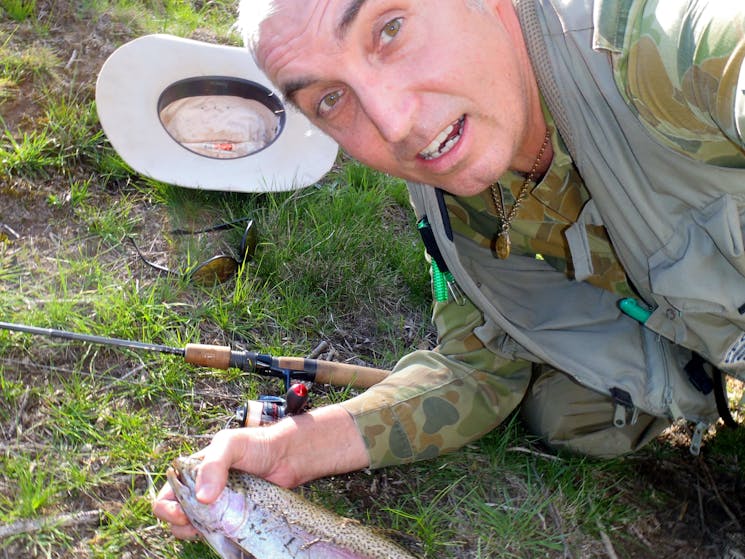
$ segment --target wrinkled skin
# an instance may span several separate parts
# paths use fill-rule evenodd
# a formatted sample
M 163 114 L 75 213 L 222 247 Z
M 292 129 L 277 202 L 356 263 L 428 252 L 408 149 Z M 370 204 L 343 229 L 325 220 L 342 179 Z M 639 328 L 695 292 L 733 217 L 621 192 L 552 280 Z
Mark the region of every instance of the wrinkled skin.
M 257 51 L 257 59 L 273 82 L 317 125 L 336 140 L 350 155 L 370 166 L 403 178 L 440 186 L 453 193 L 467 195 L 483 191 L 507 169 L 529 170 L 542 143 L 545 127 L 538 92 L 515 12 L 509 0 L 491 0 L 480 10 L 458 0 L 368 0 L 364 2 L 321 0 L 306 2 L 283 0 L 276 3 L 280 9 L 262 24 Z M 445 134 L 453 123 L 461 133 L 451 150 L 428 159 L 422 155 L 444 130 Z M 360 7 L 356 13 L 348 11 L 350 6 Z

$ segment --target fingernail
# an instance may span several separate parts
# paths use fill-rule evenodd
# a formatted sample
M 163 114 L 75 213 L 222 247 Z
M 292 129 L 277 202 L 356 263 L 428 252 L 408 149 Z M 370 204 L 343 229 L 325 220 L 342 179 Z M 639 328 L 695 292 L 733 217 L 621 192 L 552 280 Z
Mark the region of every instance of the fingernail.
M 196 494 L 197 500 L 203 503 L 207 503 L 213 501 L 214 489 L 214 485 L 207 483 L 201 485 Z

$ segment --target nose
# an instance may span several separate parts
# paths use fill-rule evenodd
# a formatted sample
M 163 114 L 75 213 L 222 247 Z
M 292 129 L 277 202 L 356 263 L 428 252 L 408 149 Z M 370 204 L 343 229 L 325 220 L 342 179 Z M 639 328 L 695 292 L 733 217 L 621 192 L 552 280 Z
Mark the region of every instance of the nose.
M 361 108 L 382 137 L 388 142 L 394 144 L 404 141 L 410 134 L 415 124 L 415 119 L 417 108 L 417 99 L 416 95 L 404 78 L 393 77 L 388 79 L 377 73 L 358 83 L 356 91 Z

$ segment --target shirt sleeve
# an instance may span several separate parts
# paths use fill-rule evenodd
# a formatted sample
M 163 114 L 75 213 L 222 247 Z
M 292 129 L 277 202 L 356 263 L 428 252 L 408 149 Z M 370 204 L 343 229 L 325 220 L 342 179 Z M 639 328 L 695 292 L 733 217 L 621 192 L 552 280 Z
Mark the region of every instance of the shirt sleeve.
M 745 76 L 745 3 L 726 0 L 692 0 L 676 2 L 645 0 L 633 4 L 643 8 L 634 10 L 628 21 L 623 49 L 613 57 L 615 77 L 619 88 L 650 130 L 675 149 L 710 163 L 728 166 L 742 166 L 742 152 L 745 147 Z
M 531 364 L 525 361 L 510 359 L 490 350 L 480 341 L 475 332 L 483 323 L 483 315 L 469 302 L 461 304 L 451 301 L 435 303 L 433 319 L 439 333 L 438 346 L 432 351 L 416 351 L 399 360 L 390 377 L 357 396 L 341 404 L 352 416 L 365 442 L 373 468 L 431 458 L 456 449 L 482 436 L 502 422 L 519 404 L 530 382 Z
M 745 146 L 745 53 L 741 52 L 740 61 L 737 80 L 737 84 L 734 91 L 734 106 L 733 123 L 735 135 L 739 140 L 740 146 Z M 741 51 L 745 51 L 745 42 L 741 42 Z
M 745 147 L 745 137 L 742 133 L 744 115 L 742 107 L 742 77 L 745 61 L 745 5 L 741 2 L 730 3 L 719 0 L 700 0 L 692 3 L 681 27 L 678 51 L 678 79 L 687 103 L 704 115 L 710 115 L 713 124 L 732 141 L 741 147 Z

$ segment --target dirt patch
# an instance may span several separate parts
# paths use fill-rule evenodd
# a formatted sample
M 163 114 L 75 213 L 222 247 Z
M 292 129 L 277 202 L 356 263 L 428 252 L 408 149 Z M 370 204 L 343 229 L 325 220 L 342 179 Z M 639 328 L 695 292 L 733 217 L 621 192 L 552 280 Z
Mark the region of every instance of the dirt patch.
M 80 8 L 64 0 L 58 2 L 46 1 L 38 2 L 38 15 L 35 20 L 16 22 L 8 20 L 0 22 L 0 36 L 9 40 L 0 42 L 3 46 L 4 58 L 19 57 L 24 63 L 24 69 L 19 75 L 19 82 L 10 85 L 10 95 L 5 95 L 0 105 L 5 128 L 13 133 L 29 132 L 44 114 L 43 102 L 47 95 L 69 95 L 79 100 L 92 100 L 95 93 L 95 79 L 105 59 L 119 46 L 137 34 L 137 30 L 121 22 L 113 21 L 110 16 L 91 18 L 89 25 L 82 26 L 73 14 Z M 48 30 L 40 35 L 40 26 Z
M 677 428 L 670 431 L 661 441 L 667 450 L 672 449 L 674 455 L 661 457 L 648 449 L 631 459 L 638 478 L 626 497 L 633 503 L 641 496 L 640 511 L 649 506 L 650 500 L 661 504 L 653 516 L 648 515 L 631 524 L 623 540 L 627 556 L 635 558 L 712 558 L 733 559 L 745 557 L 745 502 L 742 497 L 745 486 L 745 468 L 735 455 L 729 459 L 720 456 L 712 463 L 705 447 L 701 456 L 693 457 L 688 450 L 689 439 L 685 428 Z M 716 444 L 716 438 L 733 434 L 721 426 L 721 431 L 707 442 L 711 445 Z

